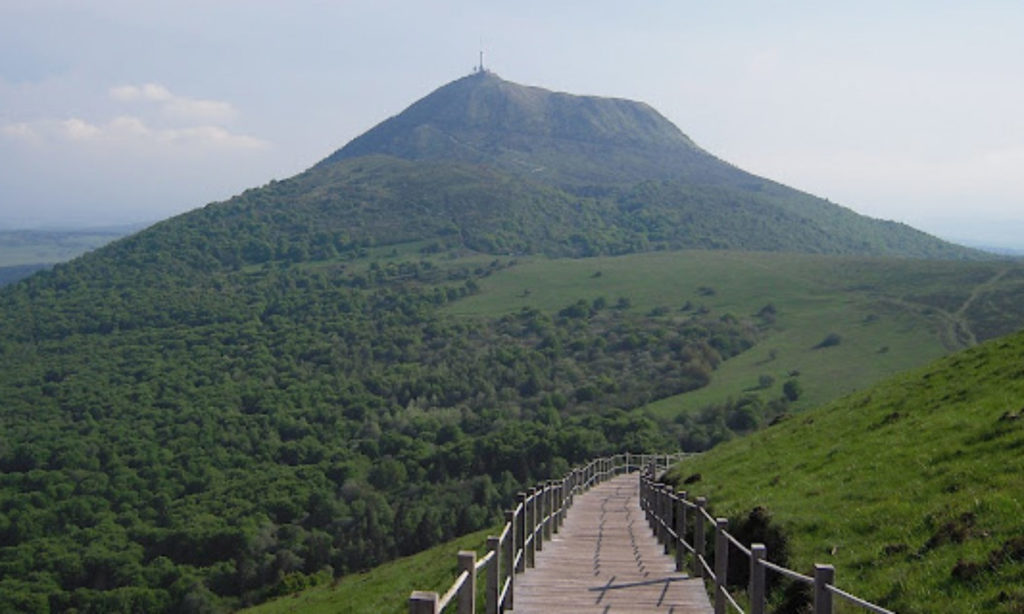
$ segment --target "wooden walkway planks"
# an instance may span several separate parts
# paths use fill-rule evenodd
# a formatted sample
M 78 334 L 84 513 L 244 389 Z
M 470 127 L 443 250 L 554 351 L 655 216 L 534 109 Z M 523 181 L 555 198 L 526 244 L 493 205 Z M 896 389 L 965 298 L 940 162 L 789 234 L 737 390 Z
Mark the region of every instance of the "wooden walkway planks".
M 701 614 L 713 612 L 702 581 L 675 570 L 674 561 L 655 540 L 639 507 L 637 473 L 619 476 L 598 485 L 576 498 L 559 533 L 543 543 L 543 550 L 537 553 L 535 567 L 516 577 L 513 612 L 520 614 L 563 612 L 596 613 L 642 613 Z

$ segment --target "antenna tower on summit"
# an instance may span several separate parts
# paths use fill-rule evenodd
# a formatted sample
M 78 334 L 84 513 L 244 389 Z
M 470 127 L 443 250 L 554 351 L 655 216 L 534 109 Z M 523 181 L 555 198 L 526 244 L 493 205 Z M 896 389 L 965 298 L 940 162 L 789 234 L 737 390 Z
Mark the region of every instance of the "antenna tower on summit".
M 484 53 L 482 49 L 480 49 L 479 54 L 479 64 L 477 67 L 477 72 L 481 73 L 485 72 L 484 63 L 483 59 Z

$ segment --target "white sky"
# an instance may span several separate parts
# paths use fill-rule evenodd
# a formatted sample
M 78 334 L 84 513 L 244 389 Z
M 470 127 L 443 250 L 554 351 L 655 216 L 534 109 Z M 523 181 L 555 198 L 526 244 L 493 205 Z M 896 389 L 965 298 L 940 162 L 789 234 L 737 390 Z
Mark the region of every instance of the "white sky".
M 167 2 L 0 0 L 0 227 L 74 226 L 157 220 L 299 172 L 434 89 L 471 71 L 482 43 L 486 66 L 508 80 L 574 93 L 623 97 L 649 102 L 709 152 L 750 171 L 832 200 L 871 216 L 902 221 L 944 237 L 998 246 L 1024 248 L 1024 3 L 1017 1 L 928 2 L 674 1 L 457 2 L 216 0 Z

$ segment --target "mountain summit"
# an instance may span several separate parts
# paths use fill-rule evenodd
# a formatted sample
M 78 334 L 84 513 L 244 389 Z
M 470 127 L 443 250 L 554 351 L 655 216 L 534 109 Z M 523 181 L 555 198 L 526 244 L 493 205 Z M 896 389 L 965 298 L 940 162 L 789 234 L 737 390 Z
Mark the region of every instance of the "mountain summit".
M 329 157 L 328 162 L 380 153 L 410 160 L 444 160 L 497 166 L 506 171 L 564 184 L 598 184 L 690 176 L 696 173 L 719 175 L 722 163 L 696 145 L 672 123 L 647 104 L 623 99 L 571 95 L 505 81 L 492 72 L 480 71 L 447 84 L 357 138 Z
M 359 187 L 372 180 L 392 187 L 376 194 L 395 197 L 378 211 L 380 218 L 358 225 L 377 240 L 398 241 L 443 238 L 447 245 L 456 238 L 472 250 L 530 252 L 581 256 L 652 249 L 704 248 L 863 254 L 952 259 L 980 257 L 980 253 L 942 241 L 902 224 L 871 219 L 832 203 L 744 171 L 709 154 L 649 105 L 629 100 L 559 93 L 505 81 L 492 72 L 480 71 L 443 86 L 350 142 L 300 177 L 307 185 L 333 183 L 341 194 L 353 188 L 351 169 L 366 174 L 367 160 L 373 159 L 374 179 L 359 179 Z M 374 228 L 387 228 L 382 237 Z

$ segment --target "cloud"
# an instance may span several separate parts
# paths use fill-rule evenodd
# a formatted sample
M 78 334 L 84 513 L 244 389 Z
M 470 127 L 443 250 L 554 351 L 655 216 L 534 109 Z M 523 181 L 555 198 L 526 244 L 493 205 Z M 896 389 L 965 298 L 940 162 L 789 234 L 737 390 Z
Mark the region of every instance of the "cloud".
M 165 101 L 174 98 L 171 93 L 165 86 L 151 83 L 140 86 L 132 85 L 123 85 L 112 87 L 109 91 L 111 98 L 123 102 L 148 101 Z
M 39 148 L 59 148 L 67 150 L 102 146 L 110 153 L 122 148 L 128 155 L 167 153 L 180 154 L 233 151 L 260 150 L 269 148 L 269 143 L 257 137 L 232 131 L 224 125 L 238 113 L 229 102 L 179 96 L 160 83 L 119 84 L 107 90 L 108 99 L 131 106 L 130 112 L 116 115 L 111 119 L 102 121 L 80 116 L 43 118 L 4 123 L 0 119 L 0 139 L 12 141 Z
M 60 146 L 85 143 L 115 145 L 127 145 L 232 150 L 259 150 L 268 148 L 270 143 L 253 136 L 233 133 L 223 127 L 212 125 L 203 125 L 179 127 L 153 127 L 141 118 L 134 116 L 119 116 L 103 124 L 95 124 L 76 117 L 60 120 L 39 120 L 32 122 L 11 123 L 0 126 L 0 133 L 9 138 L 29 142 L 37 146 L 45 144 Z
M 130 103 L 145 102 L 158 104 L 162 113 L 169 118 L 182 120 L 221 123 L 232 119 L 238 114 L 231 104 L 223 101 L 191 98 L 174 94 L 165 86 L 154 82 L 141 85 L 126 84 L 110 88 L 109 93 L 110 97 L 118 102 Z
M 0 133 L 12 138 L 18 139 L 29 140 L 36 138 L 36 134 L 28 123 L 22 122 L 17 123 L 11 123 L 0 126 Z
M 102 130 L 98 127 L 78 118 L 71 118 L 61 122 L 61 125 L 67 137 L 73 140 L 86 140 L 94 138 L 101 134 Z
M 226 121 L 232 119 L 236 114 L 234 108 L 226 102 L 211 100 L 198 100 L 182 98 L 172 98 L 163 107 L 163 112 L 170 117 L 182 119 L 200 119 L 210 121 Z

